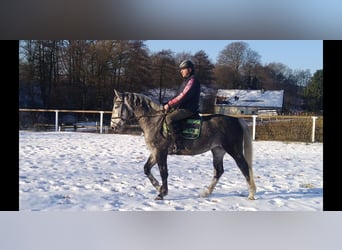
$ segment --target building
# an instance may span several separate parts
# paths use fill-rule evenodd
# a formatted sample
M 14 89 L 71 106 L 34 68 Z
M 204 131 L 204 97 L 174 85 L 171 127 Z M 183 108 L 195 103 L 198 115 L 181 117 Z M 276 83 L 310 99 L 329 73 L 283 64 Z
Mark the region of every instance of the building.
M 224 89 L 218 89 L 215 100 L 214 112 L 220 114 L 238 114 L 253 115 L 264 114 L 275 115 L 282 112 L 283 106 L 284 94 L 284 90 L 252 90 L 230 89 L 232 90 Z

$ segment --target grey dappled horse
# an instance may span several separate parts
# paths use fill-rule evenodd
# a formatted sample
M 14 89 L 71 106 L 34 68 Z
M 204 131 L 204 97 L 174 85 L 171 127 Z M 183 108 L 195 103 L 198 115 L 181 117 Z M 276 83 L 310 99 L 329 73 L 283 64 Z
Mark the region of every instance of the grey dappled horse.
M 167 180 L 168 176 L 167 157 L 170 154 L 185 155 L 197 155 L 211 150 L 213 157 L 214 174 L 211 182 L 208 188 L 204 190 L 201 196 L 205 197 L 211 194 L 224 171 L 223 166 L 223 158 L 226 152 L 233 158 L 247 181 L 249 192 L 248 198 L 253 201 L 256 189 L 253 177 L 252 160 L 252 141 L 249 129 L 246 123 L 243 119 L 219 114 L 203 115 L 202 120 L 201 135 L 196 139 L 183 139 L 184 149 L 176 153 L 172 153 L 169 148 L 171 142 L 162 134 L 162 128 L 165 115 L 162 106 L 154 102 L 149 98 L 141 94 L 127 92 L 123 93 L 114 90 L 114 97 L 111 121 L 111 127 L 117 132 L 129 119 L 136 119 L 143 131 L 146 144 L 150 151 L 148 159 L 144 166 L 144 172 L 159 193 L 156 199 L 163 199 L 168 193 L 168 187 Z M 160 185 L 157 179 L 152 175 L 151 170 L 156 163 L 159 168 L 162 184 Z

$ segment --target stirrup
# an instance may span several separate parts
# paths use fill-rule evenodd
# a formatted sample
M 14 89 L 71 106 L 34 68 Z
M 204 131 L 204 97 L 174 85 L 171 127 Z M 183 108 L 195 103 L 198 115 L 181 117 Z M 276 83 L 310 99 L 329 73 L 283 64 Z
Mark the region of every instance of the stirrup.
M 172 153 L 177 153 L 178 151 L 177 145 L 175 144 L 173 144 L 171 149 Z
M 171 150 L 173 153 L 177 153 L 186 148 L 184 146 L 181 142 L 181 144 L 177 144 L 176 142 L 171 146 Z

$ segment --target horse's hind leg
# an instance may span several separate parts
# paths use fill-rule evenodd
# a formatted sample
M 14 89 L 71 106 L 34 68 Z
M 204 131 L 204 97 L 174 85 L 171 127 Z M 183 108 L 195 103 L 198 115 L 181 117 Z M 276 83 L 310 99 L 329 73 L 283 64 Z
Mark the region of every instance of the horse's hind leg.
M 248 199 L 253 200 L 256 198 L 254 196 L 256 192 L 256 187 L 254 182 L 252 169 L 249 166 L 245 158 L 242 153 L 234 153 L 236 154 L 231 154 L 231 155 L 235 161 L 245 178 L 248 184 L 249 188 L 249 192 Z
M 202 197 L 206 197 L 210 195 L 213 191 L 215 187 L 218 182 L 224 171 L 223 164 L 223 158 L 225 153 L 226 153 L 223 149 L 219 148 L 215 148 L 211 150 L 213 155 L 213 159 L 214 173 L 212 180 L 210 184 L 207 189 L 204 190 L 201 195 Z

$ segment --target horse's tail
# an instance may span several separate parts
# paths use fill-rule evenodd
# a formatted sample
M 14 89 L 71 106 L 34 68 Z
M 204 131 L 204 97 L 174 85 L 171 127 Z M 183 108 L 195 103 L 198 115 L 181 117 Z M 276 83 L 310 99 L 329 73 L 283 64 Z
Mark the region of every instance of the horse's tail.
M 249 194 L 248 198 L 251 199 L 255 199 L 254 195 L 256 191 L 256 187 L 254 182 L 253 169 L 252 165 L 253 161 L 253 154 L 252 139 L 250 131 L 248 125 L 245 120 L 241 119 L 239 119 L 240 124 L 243 130 L 243 139 L 244 155 L 246 160 L 248 164 L 249 176 Z

